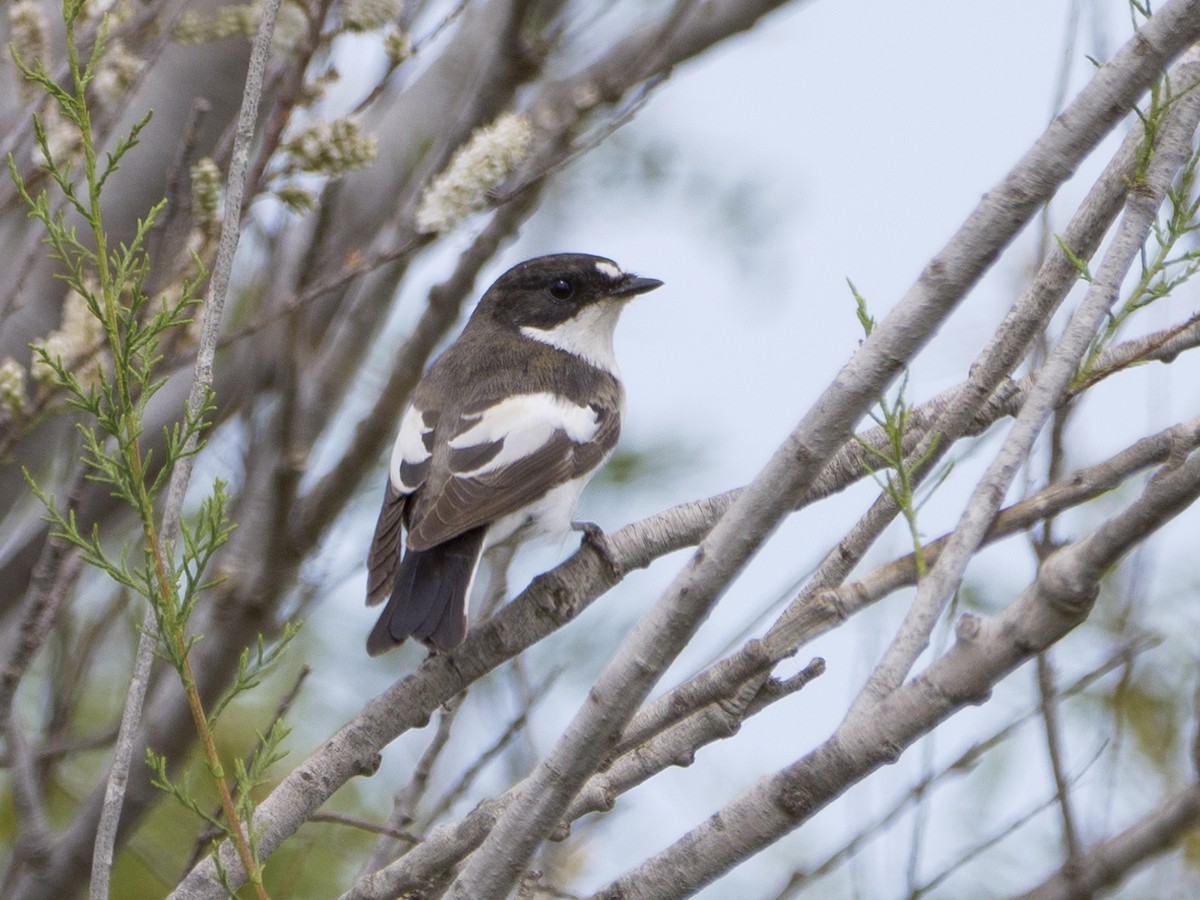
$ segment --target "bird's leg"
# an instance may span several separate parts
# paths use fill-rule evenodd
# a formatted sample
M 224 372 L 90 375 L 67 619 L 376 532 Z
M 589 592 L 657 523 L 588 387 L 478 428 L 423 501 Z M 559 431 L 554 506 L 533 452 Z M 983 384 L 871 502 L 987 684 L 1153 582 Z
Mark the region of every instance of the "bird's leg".
M 493 546 L 483 557 L 488 572 L 487 587 L 480 608 L 477 621 L 483 621 L 489 618 L 508 597 L 508 570 L 517 548 L 516 542 Z
M 605 533 L 597 524 L 587 521 L 576 521 L 571 523 L 571 528 L 582 533 L 582 543 L 590 545 L 612 571 L 617 572 L 616 555 Z

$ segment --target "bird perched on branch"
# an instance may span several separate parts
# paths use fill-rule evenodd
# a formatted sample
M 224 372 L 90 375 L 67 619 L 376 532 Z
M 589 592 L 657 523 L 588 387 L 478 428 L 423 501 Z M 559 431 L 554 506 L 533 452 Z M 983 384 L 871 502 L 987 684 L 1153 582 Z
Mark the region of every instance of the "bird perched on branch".
M 455 648 L 465 637 L 467 599 L 481 556 L 491 548 L 510 547 L 533 536 L 565 534 L 582 488 L 615 448 L 625 399 L 613 352 L 613 334 L 621 310 L 632 297 L 659 287 L 663 282 L 626 273 L 609 259 L 583 254 L 556 254 L 528 260 L 509 269 L 486 291 L 459 338 L 435 362 L 417 386 L 401 422 L 391 458 L 382 507 L 368 558 L 367 604 L 387 603 L 367 640 L 368 653 L 377 655 L 413 637 L 440 651 Z

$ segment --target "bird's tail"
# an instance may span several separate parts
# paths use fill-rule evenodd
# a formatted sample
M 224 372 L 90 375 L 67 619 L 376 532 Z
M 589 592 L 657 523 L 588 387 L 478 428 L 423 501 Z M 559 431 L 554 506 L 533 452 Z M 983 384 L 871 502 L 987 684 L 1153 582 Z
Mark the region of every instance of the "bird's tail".
M 465 635 L 467 599 L 479 561 L 486 529 L 485 524 L 426 550 L 408 550 L 401 561 L 390 597 L 379 619 L 367 639 L 367 651 L 372 656 L 376 656 L 413 637 L 436 649 L 449 651 L 461 643 Z

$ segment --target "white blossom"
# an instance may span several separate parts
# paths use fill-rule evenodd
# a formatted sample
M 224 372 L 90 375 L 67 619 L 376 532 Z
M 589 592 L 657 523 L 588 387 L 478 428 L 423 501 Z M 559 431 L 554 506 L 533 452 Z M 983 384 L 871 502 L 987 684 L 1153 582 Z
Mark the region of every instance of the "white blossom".
M 310 26 L 308 17 L 303 9 L 296 3 L 286 2 L 281 5 L 277 14 L 275 28 L 272 35 L 271 48 L 272 53 L 278 56 L 290 56 L 308 37 Z M 249 34 L 253 34 L 258 25 L 256 19 Z
M 190 170 L 192 210 L 193 222 L 202 230 L 207 231 L 215 229 L 219 226 L 222 213 L 223 185 L 220 169 L 212 158 L 205 157 L 193 165 Z
M 413 49 L 411 39 L 408 33 L 397 29 L 390 29 L 384 40 L 384 50 L 393 66 L 398 66 L 412 55 Z
M 374 137 L 362 134 L 359 124 L 355 119 L 347 117 L 333 120 L 314 119 L 307 123 L 301 132 L 283 144 L 283 148 L 290 156 L 290 170 L 337 177 L 352 169 L 364 166 L 375 159 L 377 152 L 377 142 Z
M 104 336 L 103 325 L 91 312 L 86 300 L 79 292 L 71 290 L 64 299 L 60 327 L 35 344 L 35 348 L 40 346 L 48 357 L 59 360 L 85 385 L 98 383 L 102 375 L 100 350 Z M 53 376 L 53 368 L 36 352 L 29 373 L 35 381 L 49 381 Z
M 48 43 L 48 21 L 43 7 L 39 0 L 18 0 L 9 5 L 8 13 L 10 41 L 14 55 L 26 65 L 33 66 L 45 63 Z M 38 92 L 38 87 L 22 78 L 18 87 L 22 100 L 28 103 Z
M 0 421 L 6 421 L 20 414 L 26 402 L 26 371 L 24 367 L 11 357 L 5 357 L 0 364 Z
M 380 28 L 397 17 L 399 13 L 399 5 L 397 0 L 346 0 L 342 14 L 342 21 L 347 31 L 356 32 L 365 32 Z
M 487 195 L 504 181 L 526 155 L 532 140 L 532 129 L 527 119 L 519 114 L 505 113 L 490 125 L 477 129 L 464 146 L 457 151 L 444 171 L 432 181 L 423 194 L 416 216 L 417 229 L 422 233 L 443 233 L 454 228 L 472 213 L 482 210 L 487 205 Z
M 131 53 L 121 41 L 114 41 L 107 47 L 103 58 L 97 68 L 93 82 L 93 89 L 101 105 L 112 108 L 121 101 L 136 79 L 144 64 L 142 60 Z

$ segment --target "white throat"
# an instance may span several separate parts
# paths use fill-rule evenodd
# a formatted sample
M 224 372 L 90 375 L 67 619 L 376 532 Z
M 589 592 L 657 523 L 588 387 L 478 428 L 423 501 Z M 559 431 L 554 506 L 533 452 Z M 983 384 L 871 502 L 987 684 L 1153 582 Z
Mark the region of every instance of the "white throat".
M 613 344 L 615 328 L 623 307 L 623 303 L 607 300 L 586 306 L 576 316 L 548 329 L 524 326 L 520 330 L 523 335 L 576 355 L 596 367 L 619 377 Z

